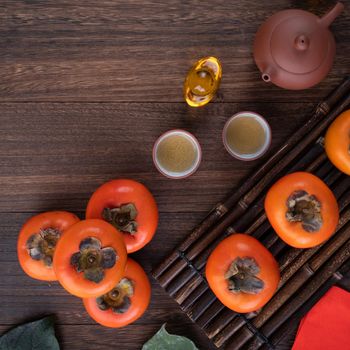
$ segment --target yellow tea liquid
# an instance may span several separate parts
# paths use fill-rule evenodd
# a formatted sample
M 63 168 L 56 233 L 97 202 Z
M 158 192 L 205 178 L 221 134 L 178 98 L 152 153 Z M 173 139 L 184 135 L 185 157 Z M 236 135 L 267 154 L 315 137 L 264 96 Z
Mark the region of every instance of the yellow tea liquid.
M 226 140 L 227 144 L 232 151 L 238 154 L 254 154 L 260 151 L 264 145 L 267 136 L 264 127 L 253 117 L 243 115 L 233 119 L 230 123 L 226 131 Z
M 188 170 L 193 166 L 197 159 L 197 150 L 195 146 L 192 141 L 185 136 L 177 134 L 173 134 L 175 135 L 170 135 L 163 139 L 159 144 L 157 148 L 156 156 L 159 163 L 166 171 L 171 172 L 180 173 L 184 172 Z

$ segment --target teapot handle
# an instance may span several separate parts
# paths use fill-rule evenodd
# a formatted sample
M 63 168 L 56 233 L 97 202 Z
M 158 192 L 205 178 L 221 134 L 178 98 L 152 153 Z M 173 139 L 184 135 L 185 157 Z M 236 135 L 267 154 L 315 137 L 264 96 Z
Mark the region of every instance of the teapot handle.
M 344 10 L 344 6 L 343 3 L 339 2 L 338 2 L 332 9 L 323 16 L 320 19 L 320 24 L 326 27 L 329 27 L 338 15 Z

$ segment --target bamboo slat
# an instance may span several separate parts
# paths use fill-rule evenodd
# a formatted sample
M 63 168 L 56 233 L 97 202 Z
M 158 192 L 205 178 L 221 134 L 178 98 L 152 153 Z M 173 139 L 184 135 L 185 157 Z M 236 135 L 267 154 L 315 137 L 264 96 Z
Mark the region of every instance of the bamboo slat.
M 202 278 L 196 274 L 196 270 L 202 273 L 204 273 L 203 269 L 208 255 L 213 248 L 212 248 L 205 254 L 205 258 L 194 263 L 195 269 L 187 269 L 181 272 L 179 276 L 168 286 L 168 293 L 173 297 L 175 292 L 181 288 L 181 289 L 175 297 L 176 301 L 181 304 L 183 297 L 191 291 L 194 285 L 198 285 L 203 278 Z M 276 256 L 285 247 L 285 243 L 278 239 L 271 228 L 268 233 L 263 237 L 262 242 L 266 247 L 270 249 L 271 253 Z M 284 284 L 287 279 L 300 267 L 305 263 L 315 250 L 309 249 L 305 253 L 291 268 L 282 274 L 282 280 L 281 284 Z M 339 196 L 346 188 L 350 188 L 350 177 L 344 177 L 341 182 L 331 187 Z M 342 210 L 350 197 L 350 192 L 349 196 L 345 196 L 339 203 L 341 211 Z M 332 185 L 333 181 L 328 184 Z

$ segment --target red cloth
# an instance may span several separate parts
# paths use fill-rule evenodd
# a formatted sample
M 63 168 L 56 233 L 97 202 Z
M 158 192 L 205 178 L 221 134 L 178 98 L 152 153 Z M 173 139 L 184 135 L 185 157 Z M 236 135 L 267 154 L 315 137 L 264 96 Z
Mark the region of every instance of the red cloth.
M 350 350 L 350 293 L 338 287 L 332 287 L 308 313 L 301 321 L 292 350 Z

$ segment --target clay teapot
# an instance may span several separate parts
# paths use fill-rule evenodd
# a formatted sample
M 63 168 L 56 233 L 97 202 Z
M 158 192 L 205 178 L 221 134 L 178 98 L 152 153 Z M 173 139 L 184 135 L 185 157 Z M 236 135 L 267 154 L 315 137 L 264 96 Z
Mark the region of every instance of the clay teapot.
M 342 3 L 338 3 L 326 14 L 320 18 L 310 12 L 294 9 L 281 11 L 271 16 L 259 29 L 256 35 L 254 45 L 254 55 L 255 61 L 262 74 L 262 79 L 266 82 L 271 82 L 278 86 L 283 88 L 296 90 L 308 88 L 320 82 L 328 73 L 332 66 L 335 53 L 335 40 L 328 28 L 338 15 L 343 11 L 344 7 Z

